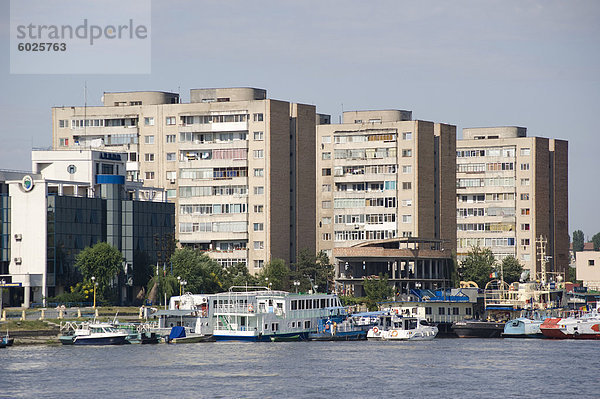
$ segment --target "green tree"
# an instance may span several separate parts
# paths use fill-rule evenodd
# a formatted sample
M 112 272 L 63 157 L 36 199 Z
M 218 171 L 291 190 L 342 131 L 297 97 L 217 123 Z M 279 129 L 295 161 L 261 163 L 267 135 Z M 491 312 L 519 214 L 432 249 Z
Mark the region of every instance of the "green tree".
M 523 267 L 518 260 L 513 256 L 506 256 L 502 261 L 502 268 L 504 281 L 509 284 L 519 281 L 520 277 L 523 272 Z M 500 269 L 501 268 L 497 267 L 498 274 L 500 273 Z
M 267 263 L 258 275 L 258 281 L 259 285 L 264 284 L 274 290 L 278 290 L 289 291 L 290 287 L 290 270 L 283 259 L 273 259 Z
M 82 275 L 85 282 L 91 282 L 94 276 L 97 284 L 96 294 L 98 302 L 104 300 L 111 302 L 116 301 L 116 284 L 118 273 L 122 270 L 123 264 L 123 259 L 122 255 L 118 249 L 105 242 L 100 242 L 91 247 L 87 247 L 77 255 L 75 265 Z
M 222 286 L 223 290 L 228 290 L 232 286 L 250 286 L 261 285 L 258 281 L 258 277 L 251 275 L 247 267 L 244 263 L 237 263 L 237 264 L 230 266 L 224 268 L 222 278 Z
M 488 248 L 481 249 L 480 247 L 473 247 L 465 259 L 461 263 L 461 272 L 460 270 L 461 279 L 465 281 L 473 281 L 477 283 L 480 288 L 484 288 L 486 283 L 490 280 L 490 274 L 492 273 L 495 262 L 494 256 L 491 250 Z
M 583 251 L 585 239 L 584 238 L 584 234 L 582 230 L 577 230 L 573 232 L 573 237 L 572 241 L 573 247 L 573 251 L 576 252 Z
M 176 250 L 171 257 L 174 278 L 180 277 L 182 282 L 186 280 L 185 291 L 195 293 L 214 293 L 223 291 L 221 279 L 224 269 L 216 262 L 205 254 L 191 248 L 182 248 Z
M 392 297 L 394 293 L 393 287 L 389 285 L 387 276 L 384 276 L 380 273 L 378 277 L 366 277 L 363 282 L 363 287 L 365 292 L 366 298 L 366 302 L 369 310 L 377 310 L 377 303 L 388 299 Z
M 309 250 L 303 249 L 298 255 L 297 262 L 292 265 L 292 270 L 290 278 L 300 282 L 299 290 L 305 292 L 316 287 L 316 292 L 328 292 L 333 283 L 334 273 L 334 269 L 327 255 L 321 250 L 316 256 L 311 254 Z
M 165 297 L 168 300 L 171 296 L 179 294 L 179 282 L 174 276 L 170 275 L 161 275 L 162 271 L 159 271 L 159 274 L 152 277 L 148 283 L 147 290 L 148 288 L 148 299 L 154 304 L 160 304 Z
M 592 242 L 594 247 L 595 252 L 596 251 L 600 250 L 600 233 L 596 233 L 592 238 Z

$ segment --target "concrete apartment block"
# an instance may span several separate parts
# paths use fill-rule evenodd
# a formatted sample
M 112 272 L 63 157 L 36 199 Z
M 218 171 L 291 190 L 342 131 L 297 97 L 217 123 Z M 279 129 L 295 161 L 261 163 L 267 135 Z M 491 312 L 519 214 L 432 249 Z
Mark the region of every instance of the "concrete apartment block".
M 104 93 L 104 106 L 53 107 L 53 147 L 57 149 L 92 148 L 122 151 L 128 153 L 127 174 L 129 180 L 142 180 L 156 187 L 164 188 L 170 201 L 176 204 L 176 235 L 181 245 L 192 246 L 205 251 L 224 266 L 244 262 L 254 273 L 274 257 L 293 262 L 298 251 L 304 248 L 315 251 L 314 173 L 315 127 L 317 120 L 328 120 L 324 115 L 317 117 L 315 106 L 268 99 L 266 90 L 253 88 L 191 89 L 189 103 L 180 103 L 179 94 L 163 92 L 140 92 Z
M 443 247 L 449 251 L 454 250 L 456 233 L 455 204 L 456 191 L 455 180 L 455 154 L 456 126 L 413 120 L 410 111 L 392 110 L 344 111 L 342 124 L 329 124 L 317 125 L 317 196 L 316 200 L 317 218 L 317 250 L 323 250 L 331 257 L 334 248 L 348 247 L 369 241 L 403 237 L 415 237 L 446 240 Z
M 549 271 L 565 272 L 568 265 L 568 226 L 567 143 L 563 141 L 537 137 L 527 137 L 526 128 L 518 127 L 494 127 L 490 128 L 469 128 L 463 130 L 463 139 L 457 141 L 457 258 L 462 260 L 473 246 L 489 247 L 499 261 L 509 255 L 515 256 L 533 276 L 541 270 L 536 250 L 535 240 L 541 236 L 549 241 L 547 249 Z

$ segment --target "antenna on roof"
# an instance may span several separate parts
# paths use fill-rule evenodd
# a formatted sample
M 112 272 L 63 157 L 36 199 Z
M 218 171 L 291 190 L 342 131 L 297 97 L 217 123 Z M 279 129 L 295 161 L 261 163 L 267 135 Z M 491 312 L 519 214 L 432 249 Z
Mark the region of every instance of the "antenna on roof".
M 343 102 L 342 104 L 341 102 L 341 113 L 339 117 L 339 122 L 341 125 L 342 121 L 342 116 L 344 112 Z

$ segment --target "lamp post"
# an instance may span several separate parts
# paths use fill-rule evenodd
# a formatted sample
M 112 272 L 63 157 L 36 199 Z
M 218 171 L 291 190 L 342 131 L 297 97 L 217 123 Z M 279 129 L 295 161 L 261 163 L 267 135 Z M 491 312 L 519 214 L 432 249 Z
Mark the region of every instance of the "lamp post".
M 180 283 L 180 297 L 185 291 L 185 286 L 187 285 L 187 281 L 185 280 L 181 280 Z
M 93 307 L 95 310 L 96 306 L 96 287 L 97 283 L 94 281 L 96 280 L 95 276 L 92 276 L 91 278 L 93 286 Z
M 179 275 L 177 278 L 180 289 L 179 296 L 183 295 L 182 294 L 182 291 L 181 278 Z
M 0 279 L 0 315 L 2 314 L 3 302 L 3 288 L 6 282 L 3 278 L 1 281 Z
M 300 284 L 300 282 L 298 281 L 294 281 L 293 283 L 296 289 L 296 293 L 298 293 L 298 288 Z

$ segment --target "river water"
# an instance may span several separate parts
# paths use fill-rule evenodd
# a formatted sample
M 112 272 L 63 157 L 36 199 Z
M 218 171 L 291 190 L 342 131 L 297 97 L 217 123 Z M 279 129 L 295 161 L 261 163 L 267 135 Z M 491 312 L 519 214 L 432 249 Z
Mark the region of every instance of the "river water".
M 520 398 L 600 397 L 598 374 L 600 367 L 600 341 L 563 341 L 536 339 L 436 339 L 429 342 L 348 342 L 218 343 L 105 346 L 101 347 L 55 346 L 18 346 L 0 350 L 0 398 L 6 398 L 206 398 Z

